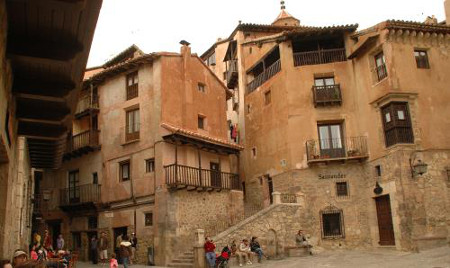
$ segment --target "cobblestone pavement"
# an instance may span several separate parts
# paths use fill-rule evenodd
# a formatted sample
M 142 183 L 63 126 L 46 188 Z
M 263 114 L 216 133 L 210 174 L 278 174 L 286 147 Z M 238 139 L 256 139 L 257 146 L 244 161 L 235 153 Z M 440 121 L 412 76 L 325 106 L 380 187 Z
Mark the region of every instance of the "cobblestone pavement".
M 243 267 L 251 268 L 255 267 L 264 268 L 301 268 L 305 267 L 312 268 L 450 268 L 450 247 L 443 247 L 425 251 L 418 253 L 403 252 L 387 249 L 377 249 L 369 251 L 350 251 L 344 250 L 326 251 L 314 256 L 289 258 L 281 260 L 271 260 L 265 261 L 261 264 L 245 265 Z M 101 266 L 97 265 L 93 265 L 86 263 L 79 263 L 76 268 L 100 268 Z M 129 268 L 142 268 L 147 266 L 139 265 L 133 265 Z

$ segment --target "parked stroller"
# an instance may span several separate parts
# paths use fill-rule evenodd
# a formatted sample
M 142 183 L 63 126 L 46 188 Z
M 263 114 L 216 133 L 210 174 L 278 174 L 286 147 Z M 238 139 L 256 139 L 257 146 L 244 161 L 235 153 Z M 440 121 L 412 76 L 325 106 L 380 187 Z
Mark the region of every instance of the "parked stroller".
M 225 246 L 222 250 L 220 256 L 217 256 L 216 259 L 216 267 L 219 268 L 226 268 L 228 267 L 228 263 L 231 256 L 231 251 L 229 247 L 227 246 Z

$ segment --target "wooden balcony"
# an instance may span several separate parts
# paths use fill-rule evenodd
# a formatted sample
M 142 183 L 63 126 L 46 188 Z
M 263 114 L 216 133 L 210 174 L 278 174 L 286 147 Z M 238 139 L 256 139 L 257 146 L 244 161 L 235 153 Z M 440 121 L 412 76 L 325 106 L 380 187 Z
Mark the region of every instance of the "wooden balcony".
M 279 72 L 281 71 L 281 63 L 280 59 L 279 59 L 266 69 L 247 85 L 247 94 L 249 94 Z
M 358 160 L 362 161 L 368 158 L 368 154 L 367 137 L 362 136 L 360 137 L 350 137 L 344 138 L 328 139 L 310 140 L 306 142 L 306 146 L 307 158 L 308 164 L 314 163 L 336 161 Z
M 138 97 L 138 84 L 136 83 L 137 84 L 133 84 L 126 87 L 126 100 L 129 100 Z
M 72 136 L 67 145 L 66 152 L 64 158 L 67 160 L 73 157 L 78 157 L 84 154 L 91 152 L 100 148 L 99 141 L 99 130 L 88 130 Z
M 320 106 L 326 106 L 341 105 L 342 101 L 342 97 L 339 83 L 334 85 L 326 86 L 312 86 L 313 96 L 314 105 L 315 107 Z
M 75 113 L 75 118 L 79 118 L 89 114 L 91 112 L 98 112 L 99 108 L 98 95 L 88 95 L 81 97 L 78 102 Z
M 345 53 L 345 48 L 338 48 L 336 49 L 326 49 L 314 51 L 300 52 L 294 53 L 294 66 L 314 65 L 321 64 L 325 64 L 335 62 L 340 62 L 348 60 Z
M 200 169 L 195 167 L 173 164 L 164 167 L 165 171 L 166 184 L 173 189 L 182 189 L 186 188 L 189 190 L 221 190 L 225 189 L 232 190 L 241 190 L 241 183 L 238 174 L 229 173 L 205 169 Z
M 66 212 L 70 213 L 74 213 L 82 211 L 96 210 L 97 206 L 101 201 L 101 185 L 95 184 L 88 184 L 69 188 L 65 188 L 60 190 L 60 209 Z
M 236 86 L 238 82 L 238 69 L 237 64 L 238 64 L 236 59 L 235 59 L 227 62 L 226 78 L 227 82 L 227 87 L 230 89 L 234 89 Z

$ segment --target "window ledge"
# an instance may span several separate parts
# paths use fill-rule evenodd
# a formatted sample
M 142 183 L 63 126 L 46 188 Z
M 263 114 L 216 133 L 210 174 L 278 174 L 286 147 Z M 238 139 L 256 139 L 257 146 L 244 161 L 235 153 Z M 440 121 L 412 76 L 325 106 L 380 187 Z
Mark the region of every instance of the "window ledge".
M 140 139 L 136 139 L 134 140 L 128 141 L 124 143 L 120 144 L 123 146 L 125 146 L 131 144 L 136 143 L 140 141 Z
M 405 147 L 413 149 L 415 149 L 416 145 L 415 143 L 399 143 L 395 144 L 391 146 L 385 148 L 385 151 L 392 151 L 396 150 L 400 148 L 405 148 Z
M 387 79 L 390 77 L 388 76 L 387 76 L 382 79 L 383 80 L 378 81 L 371 86 L 374 87 L 375 87 L 384 82 L 388 80 Z

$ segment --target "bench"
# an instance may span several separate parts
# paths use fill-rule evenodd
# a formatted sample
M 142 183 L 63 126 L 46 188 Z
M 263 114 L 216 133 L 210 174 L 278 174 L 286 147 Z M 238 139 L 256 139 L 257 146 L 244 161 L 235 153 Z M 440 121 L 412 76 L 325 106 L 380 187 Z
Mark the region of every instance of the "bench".
M 310 247 L 306 246 L 286 246 L 285 248 L 285 252 L 288 257 L 302 257 L 309 256 L 310 254 Z

